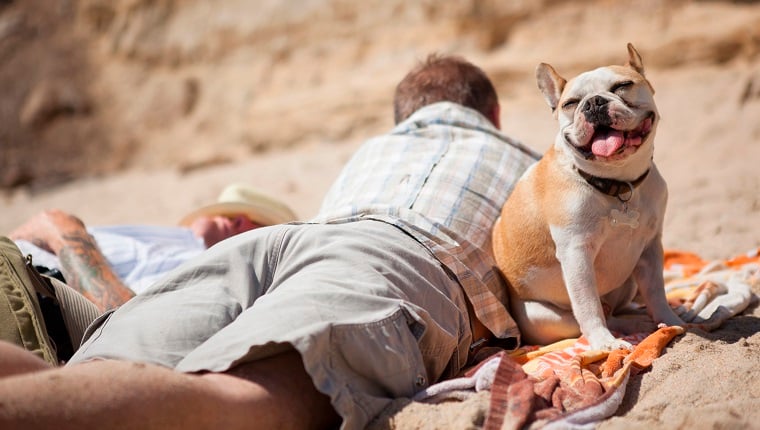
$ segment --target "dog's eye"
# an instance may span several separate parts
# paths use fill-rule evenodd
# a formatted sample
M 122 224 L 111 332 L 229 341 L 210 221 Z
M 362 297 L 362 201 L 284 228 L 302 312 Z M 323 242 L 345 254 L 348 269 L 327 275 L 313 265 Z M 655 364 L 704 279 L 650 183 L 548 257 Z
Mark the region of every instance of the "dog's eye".
M 569 99 L 562 104 L 562 109 L 573 109 L 579 102 L 579 100 L 577 99 Z
M 610 88 L 610 92 L 617 93 L 625 90 L 634 85 L 633 81 L 624 81 L 622 82 L 617 83 Z

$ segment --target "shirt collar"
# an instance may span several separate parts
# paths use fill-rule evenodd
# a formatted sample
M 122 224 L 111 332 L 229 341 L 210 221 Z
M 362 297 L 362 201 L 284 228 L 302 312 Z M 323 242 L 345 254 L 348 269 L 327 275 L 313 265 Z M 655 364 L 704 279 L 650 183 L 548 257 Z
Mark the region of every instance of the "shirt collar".
M 451 102 L 437 102 L 420 108 L 404 121 L 398 124 L 392 131 L 393 134 L 400 134 L 408 132 L 412 130 L 426 127 L 430 125 L 441 124 L 480 129 L 492 133 L 500 133 L 496 127 L 483 115 L 479 112 L 473 109 Z

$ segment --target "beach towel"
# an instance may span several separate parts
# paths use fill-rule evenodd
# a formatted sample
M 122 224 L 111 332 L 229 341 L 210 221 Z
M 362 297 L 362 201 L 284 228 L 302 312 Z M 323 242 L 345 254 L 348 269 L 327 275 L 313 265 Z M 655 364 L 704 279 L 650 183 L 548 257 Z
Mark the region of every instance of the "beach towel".
M 416 395 L 414 401 L 429 403 L 463 400 L 481 391 L 490 390 L 490 403 L 483 428 L 489 430 L 531 428 L 592 428 L 600 421 L 613 415 L 622 403 L 629 377 L 646 370 L 674 338 L 690 329 L 714 330 L 731 317 L 745 310 L 753 299 L 752 288 L 760 286 L 760 249 L 727 260 L 707 262 L 691 252 L 666 251 L 664 269 L 666 294 L 671 305 L 686 323 L 681 327 L 660 327 L 652 333 L 638 333 L 620 337 L 635 346 L 633 351 L 621 350 L 609 352 L 591 350 L 586 338 L 568 339 L 546 346 L 524 346 L 514 351 L 487 351 L 488 356 L 460 377 L 434 384 Z

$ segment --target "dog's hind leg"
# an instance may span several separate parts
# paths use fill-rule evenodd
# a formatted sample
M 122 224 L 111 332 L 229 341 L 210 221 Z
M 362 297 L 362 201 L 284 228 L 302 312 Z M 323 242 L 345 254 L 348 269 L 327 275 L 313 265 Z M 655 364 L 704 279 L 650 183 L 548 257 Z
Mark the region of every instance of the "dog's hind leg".
M 510 313 L 517 323 L 520 330 L 523 344 L 540 345 L 546 345 L 561 340 L 580 336 L 580 328 L 570 309 L 563 309 L 545 302 L 533 301 L 524 301 L 517 298 L 510 298 Z

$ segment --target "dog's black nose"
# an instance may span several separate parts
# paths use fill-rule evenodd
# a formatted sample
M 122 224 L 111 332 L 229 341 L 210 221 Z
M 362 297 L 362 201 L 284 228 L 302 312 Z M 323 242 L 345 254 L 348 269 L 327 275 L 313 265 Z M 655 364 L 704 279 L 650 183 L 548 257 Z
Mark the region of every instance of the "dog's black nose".
M 587 101 L 586 108 L 589 109 L 599 108 L 607 104 L 608 100 L 606 98 L 597 95 L 591 98 Z
M 610 125 L 611 121 L 609 117 L 608 106 L 609 101 L 605 98 L 601 96 L 594 96 L 586 101 L 582 108 L 582 112 L 588 122 L 600 125 L 604 125 L 606 126 Z

